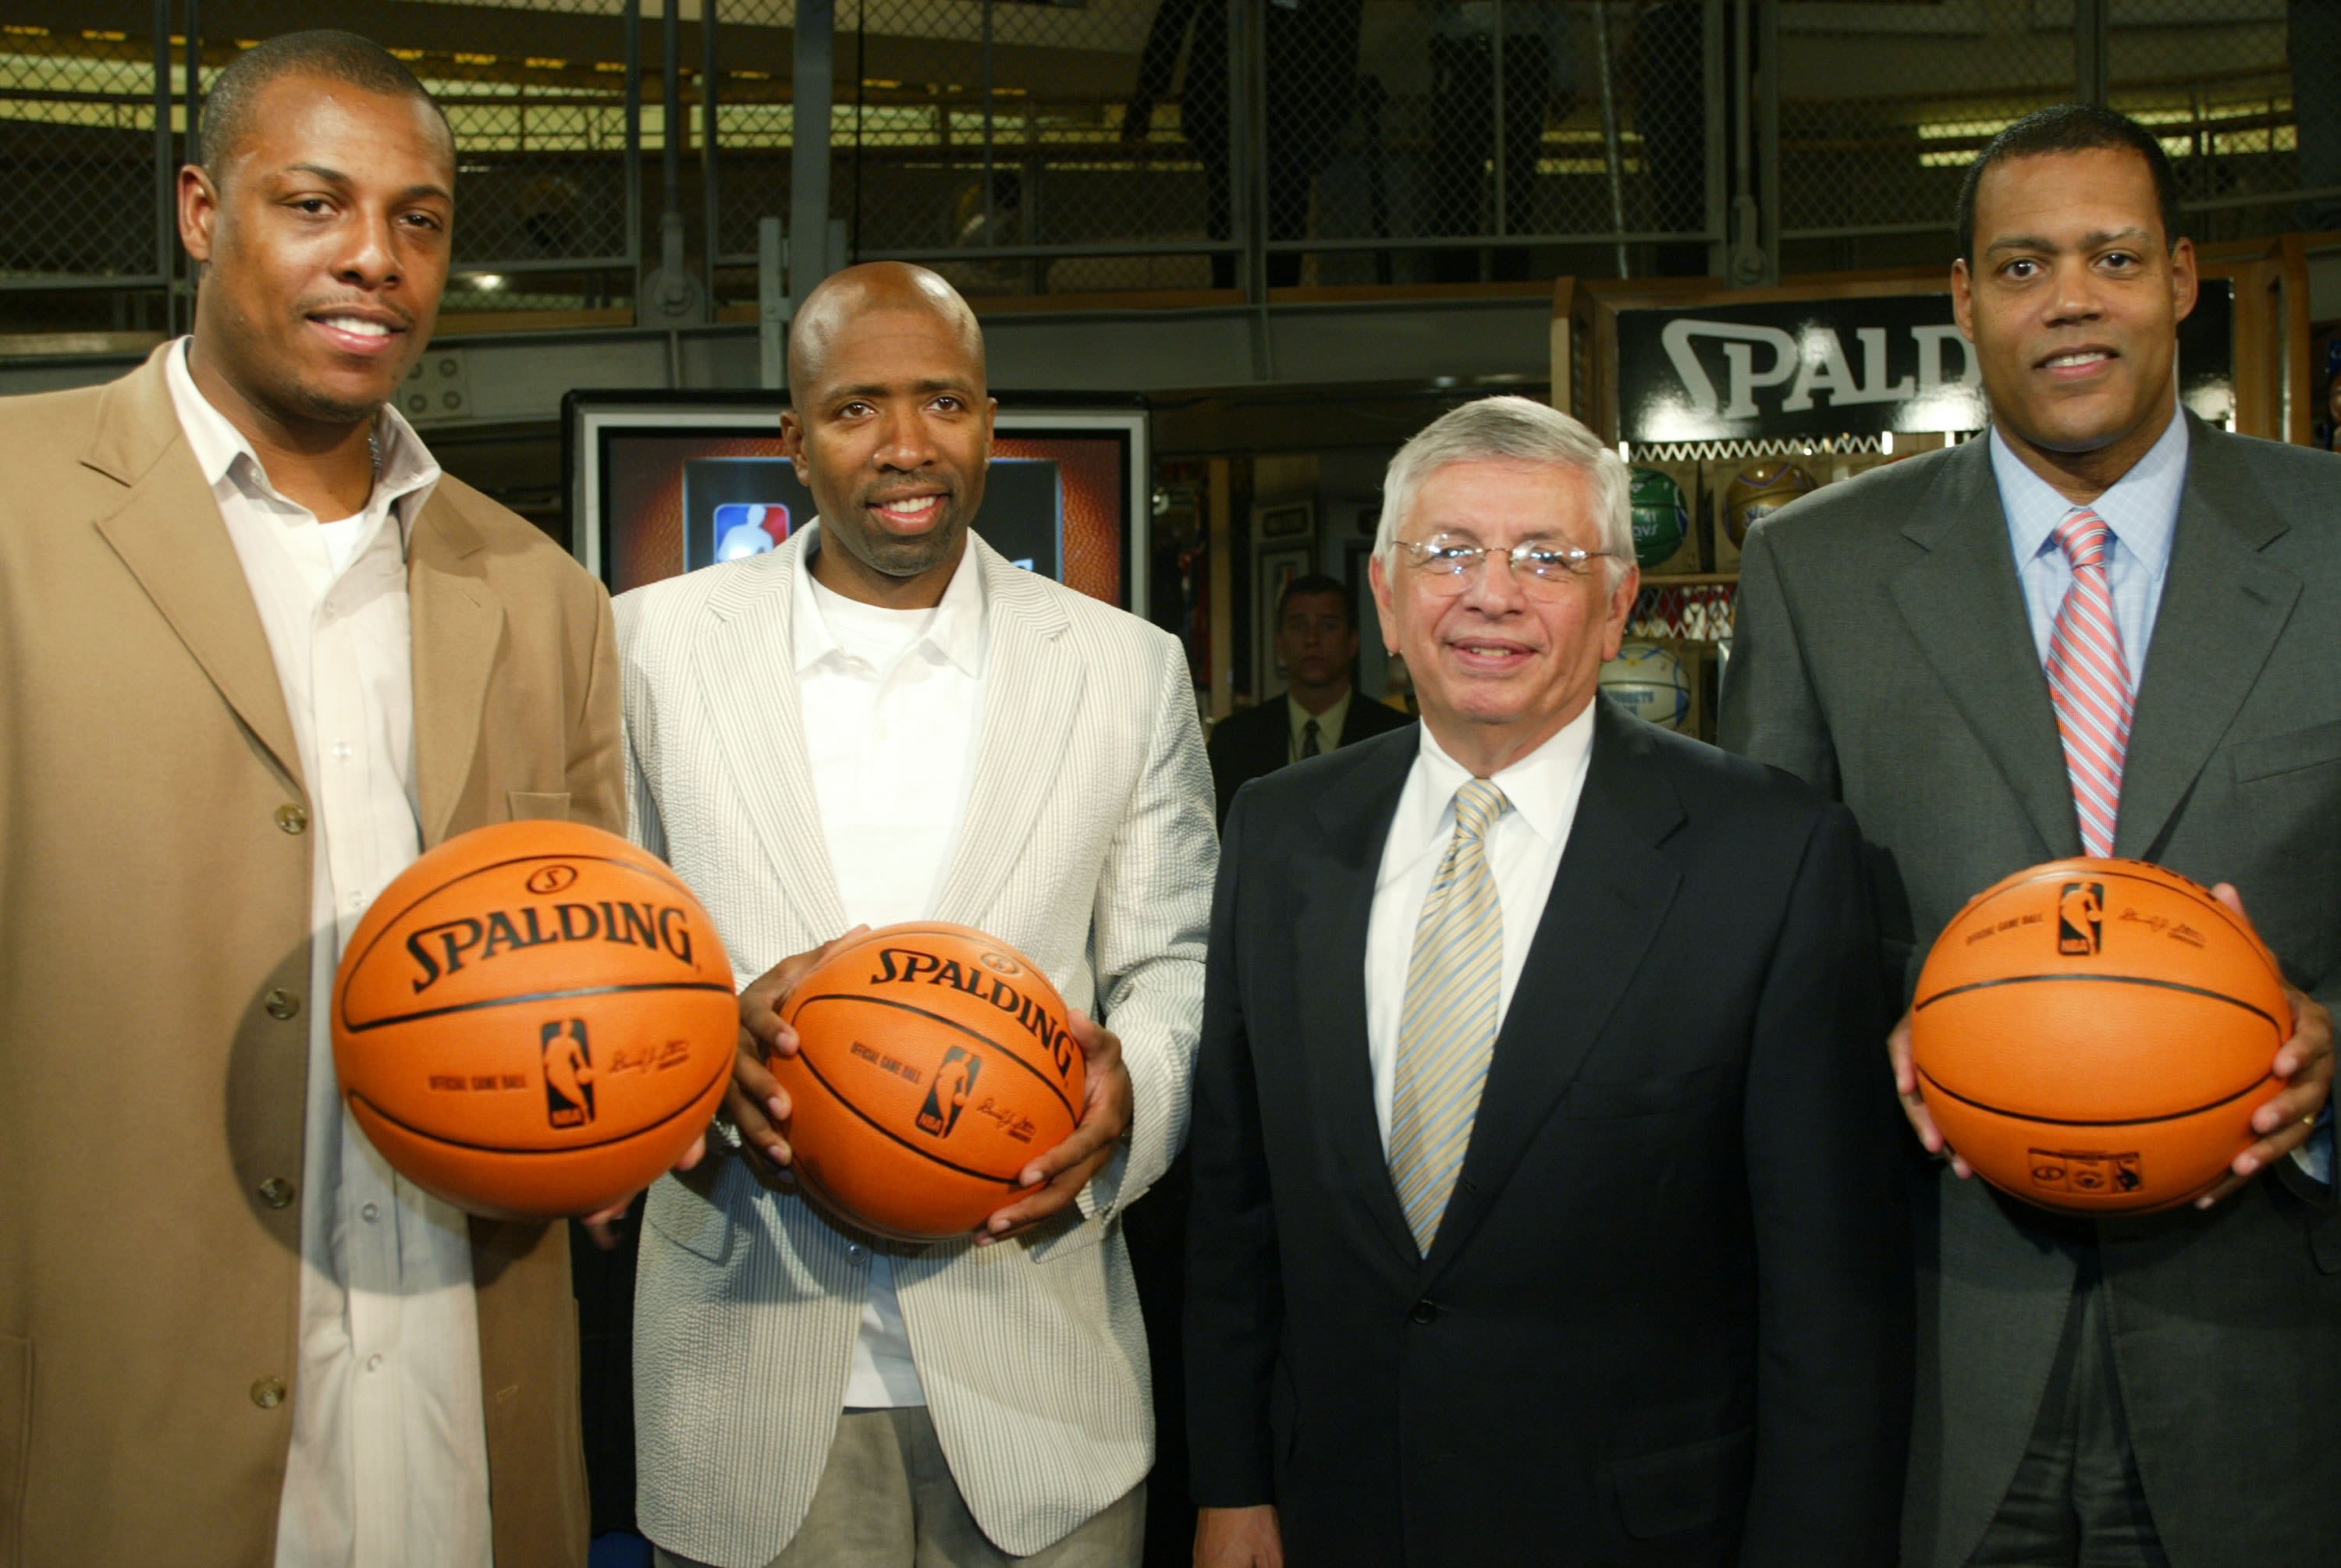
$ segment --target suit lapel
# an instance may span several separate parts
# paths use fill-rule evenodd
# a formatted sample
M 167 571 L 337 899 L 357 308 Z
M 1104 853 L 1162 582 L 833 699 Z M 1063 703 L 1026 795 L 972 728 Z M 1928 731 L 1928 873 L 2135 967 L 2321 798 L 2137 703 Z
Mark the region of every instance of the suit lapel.
M 2057 856 L 2079 853 L 2078 829 L 2055 716 L 2023 601 L 1986 440 L 1978 437 L 1947 458 L 1925 505 L 1902 531 L 1928 553 L 1894 577 L 1889 590 L 1915 640 L 2045 842 Z
M 984 600 L 984 701 L 973 779 L 952 858 L 937 902 L 938 918 L 977 926 L 1020 858 L 1013 849 L 1026 842 L 1048 792 L 1032 785 L 1057 773 L 1071 737 L 1084 682 L 1082 666 L 1061 641 L 1069 623 L 1064 609 L 1037 577 L 1006 561 L 971 534 Z
M 2147 859 L 2265 666 L 2302 590 L 2298 577 L 2257 553 L 2287 525 L 2247 470 L 2242 445 L 2190 416 L 2190 457 L 2171 558 L 2139 685 L 2117 820 L 2116 854 Z
M 121 506 L 94 523 L 249 733 L 264 748 L 291 788 L 304 789 L 298 749 L 277 670 L 241 561 L 180 428 L 164 374 L 165 344 L 140 369 L 103 393 L 94 438 L 82 461 L 127 487 Z
M 713 731 L 732 782 L 732 798 L 744 812 L 781 891 L 810 930 L 823 940 L 846 929 L 846 919 L 822 826 L 802 736 L 793 642 L 794 583 L 814 531 L 807 529 L 752 567 L 732 568 L 705 606 L 709 620 L 692 650 L 694 670 L 712 712 Z
M 435 491 L 418 517 L 409 543 L 408 561 L 418 804 L 424 846 L 442 842 L 471 776 L 481 739 L 487 692 L 505 624 L 502 601 L 486 579 L 480 555 L 484 541 L 450 499 Z
M 1348 771 L 1316 800 L 1313 810 L 1322 832 L 1316 850 L 1298 862 L 1292 882 L 1300 897 L 1294 936 L 1296 953 L 1340 955 L 1337 962 L 1310 967 L 1300 997 L 1299 1046 L 1310 1079 L 1321 1091 L 1325 1133 L 1335 1163 L 1372 1215 L 1374 1223 L 1410 1269 L 1420 1261 L 1416 1245 L 1390 1180 L 1376 1107 L 1368 1037 L 1364 958 L 1375 888 L 1389 829 L 1419 748 L 1393 742 Z
M 1681 878 L 1658 846 L 1683 819 L 1682 809 L 1639 721 L 1599 700 L 1587 782 L 1520 978 L 1499 1030 L 1459 1178 L 1423 1267 L 1426 1286 L 1468 1242 L 1603 1031 L 1673 901 Z

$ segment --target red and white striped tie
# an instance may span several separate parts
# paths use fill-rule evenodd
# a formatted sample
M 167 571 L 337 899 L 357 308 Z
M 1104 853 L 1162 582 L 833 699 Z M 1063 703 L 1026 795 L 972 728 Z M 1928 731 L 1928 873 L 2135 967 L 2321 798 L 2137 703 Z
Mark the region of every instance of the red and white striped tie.
M 2084 852 L 2100 858 L 2112 855 L 2122 773 L 2133 709 L 2130 675 L 2115 615 L 2106 564 L 2112 537 L 2107 523 L 2086 507 L 2074 509 L 2055 530 L 2055 538 L 2071 563 L 2073 577 L 2056 618 L 2046 667 L 2074 795 Z

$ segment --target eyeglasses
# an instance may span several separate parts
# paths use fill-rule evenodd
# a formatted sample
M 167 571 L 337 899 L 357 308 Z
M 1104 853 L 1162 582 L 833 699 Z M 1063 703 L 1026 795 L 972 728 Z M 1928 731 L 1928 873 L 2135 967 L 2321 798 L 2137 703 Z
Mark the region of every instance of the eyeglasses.
M 1617 553 L 1531 541 L 1498 551 L 1448 534 L 1438 534 L 1424 541 L 1395 541 L 1421 573 L 1426 590 L 1443 598 L 1459 595 L 1479 576 L 1490 554 L 1507 558 L 1515 581 L 1528 596 L 1543 599 L 1558 598 L 1574 581 L 1587 575 L 1593 560 L 1617 557 Z

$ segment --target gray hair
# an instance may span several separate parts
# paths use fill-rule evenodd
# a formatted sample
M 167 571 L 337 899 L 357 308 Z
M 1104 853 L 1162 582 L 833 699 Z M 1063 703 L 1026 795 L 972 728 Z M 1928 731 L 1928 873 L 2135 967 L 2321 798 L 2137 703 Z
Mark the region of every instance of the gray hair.
M 1555 464 L 1585 473 L 1591 481 L 1602 551 L 1608 553 L 1608 581 L 1613 588 L 1634 560 L 1629 491 L 1630 476 L 1625 461 L 1580 422 L 1545 404 L 1517 395 L 1496 395 L 1466 403 L 1441 416 L 1408 441 L 1394 457 L 1385 476 L 1383 502 L 1374 548 L 1387 571 L 1392 566 L 1399 530 L 1422 485 L 1438 469 L 1458 462 L 1498 461 Z

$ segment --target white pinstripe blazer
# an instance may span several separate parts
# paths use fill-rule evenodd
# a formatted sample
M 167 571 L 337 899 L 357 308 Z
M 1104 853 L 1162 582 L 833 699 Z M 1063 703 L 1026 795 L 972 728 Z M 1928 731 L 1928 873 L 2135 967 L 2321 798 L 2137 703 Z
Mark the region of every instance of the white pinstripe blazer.
M 1147 1345 L 1118 1214 L 1161 1174 L 1184 1138 L 1216 848 L 1210 786 L 1185 660 L 1176 640 L 1142 621 L 1011 565 L 975 539 L 985 604 L 986 701 L 971 797 L 935 917 L 993 931 L 1041 964 L 1068 1000 L 1114 1028 L 1134 1085 L 1132 1139 L 1055 1225 L 1019 1242 L 980 1249 L 956 1242 L 897 1255 L 894 1275 L 913 1355 L 954 1480 L 989 1538 L 1016 1555 L 1041 1550 L 1126 1493 L 1151 1465 Z M 658 1182 L 650 1198 L 634 1310 L 641 1525 L 661 1545 L 722 1568 L 761 1568 L 791 1541 L 808 1510 L 834 1432 L 866 1287 L 869 1238 L 836 1227 L 783 1182 L 761 1180 L 721 1125 L 699 1171 Z M 800 732 L 792 628 L 795 573 L 803 570 L 808 530 L 775 551 L 636 590 L 616 600 L 635 839 L 667 858 L 710 909 L 742 982 L 845 929 Z

